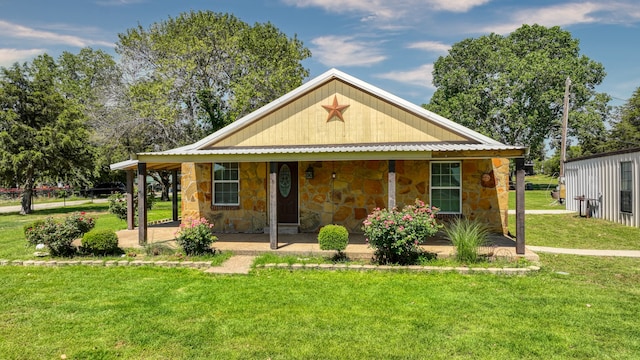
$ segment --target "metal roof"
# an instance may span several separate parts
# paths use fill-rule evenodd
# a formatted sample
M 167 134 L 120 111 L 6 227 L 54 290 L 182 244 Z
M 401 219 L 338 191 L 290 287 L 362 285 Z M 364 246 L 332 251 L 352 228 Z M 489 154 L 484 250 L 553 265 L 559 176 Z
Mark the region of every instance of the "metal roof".
M 524 150 L 527 148 L 516 146 L 506 145 L 498 143 L 484 144 L 452 143 L 388 143 L 384 144 L 352 144 L 296 146 L 249 147 L 229 147 L 201 150 L 195 149 L 179 148 L 161 152 L 140 153 L 141 156 L 166 155 L 228 155 L 273 154 L 296 154 L 325 153 L 346 152 L 350 153 L 359 152 L 438 152 L 461 151 L 490 151 L 513 150 Z

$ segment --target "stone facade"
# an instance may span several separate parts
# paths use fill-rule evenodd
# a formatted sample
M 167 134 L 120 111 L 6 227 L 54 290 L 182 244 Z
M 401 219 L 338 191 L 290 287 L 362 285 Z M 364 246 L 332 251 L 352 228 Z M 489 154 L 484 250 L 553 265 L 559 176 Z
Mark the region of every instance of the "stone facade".
M 300 180 L 300 231 L 305 232 L 317 232 L 321 226 L 328 224 L 338 224 L 343 225 L 351 232 L 361 232 L 362 222 L 375 207 L 385 208 L 388 200 L 387 192 L 388 180 L 387 161 L 374 161 L 301 162 L 299 168 L 304 170 L 310 165 L 314 170 L 314 179 L 306 179 L 301 175 Z M 335 178 L 331 175 L 335 173 Z
M 234 232 L 257 233 L 263 232 L 267 222 L 268 201 L 267 196 L 267 167 L 265 163 L 240 163 L 240 206 L 212 206 L 212 163 L 183 163 L 181 183 L 182 191 L 182 220 L 197 217 L 203 217 L 214 223 L 214 230 L 218 232 Z
M 356 161 L 300 162 L 298 166 L 300 226 L 300 232 L 317 232 L 324 224 L 343 224 L 351 232 L 361 232 L 362 222 L 373 209 L 387 207 L 388 197 L 388 161 L 370 161 Z M 182 168 L 182 218 L 203 217 L 214 222 L 216 230 L 222 232 L 262 232 L 268 224 L 268 167 L 266 163 L 240 163 L 240 206 L 220 207 L 212 206 L 212 187 L 211 164 L 183 163 Z M 509 159 L 462 160 L 462 212 L 465 217 L 479 220 L 487 224 L 493 232 L 507 233 Z M 414 202 L 416 198 L 429 202 L 430 161 L 398 160 L 396 164 L 396 206 L 400 208 Z M 305 179 L 304 172 L 309 166 L 314 169 L 313 179 Z

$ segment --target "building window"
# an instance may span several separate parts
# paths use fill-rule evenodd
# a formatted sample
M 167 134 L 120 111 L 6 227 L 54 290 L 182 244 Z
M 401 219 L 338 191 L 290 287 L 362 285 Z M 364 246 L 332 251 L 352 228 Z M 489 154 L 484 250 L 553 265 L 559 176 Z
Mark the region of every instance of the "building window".
M 214 163 L 213 186 L 214 193 L 213 198 L 213 205 L 232 205 L 236 206 L 239 205 L 239 167 L 238 163 Z
M 632 192 L 633 186 L 632 162 L 621 162 L 620 165 L 621 172 L 620 173 L 620 211 L 626 213 L 632 213 L 632 200 L 633 196 Z
M 461 162 L 431 162 L 431 205 L 439 208 L 441 213 L 446 213 L 461 214 Z

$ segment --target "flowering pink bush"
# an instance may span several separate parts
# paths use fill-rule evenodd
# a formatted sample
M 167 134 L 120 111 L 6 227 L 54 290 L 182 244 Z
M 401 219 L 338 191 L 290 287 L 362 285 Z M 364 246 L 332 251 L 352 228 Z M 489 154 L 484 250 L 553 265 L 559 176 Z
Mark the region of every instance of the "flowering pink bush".
M 442 225 L 437 224 L 435 216 L 439 209 L 429 206 L 417 198 L 414 205 L 407 205 L 400 211 L 396 209 L 389 210 L 376 208 L 363 223 L 364 234 L 370 246 L 376 250 L 375 255 L 379 263 L 397 263 L 404 264 L 419 250 L 419 246 L 427 237 L 435 235 Z
M 203 216 L 202 218 L 186 219 L 181 224 L 176 236 L 176 241 L 178 244 L 184 251 L 186 255 L 204 254 L 211 251 L 210 245 L 216 241 L 217 241 L 217 237 L 212 234 L 212 229 L 215 224 L 209 223 Z

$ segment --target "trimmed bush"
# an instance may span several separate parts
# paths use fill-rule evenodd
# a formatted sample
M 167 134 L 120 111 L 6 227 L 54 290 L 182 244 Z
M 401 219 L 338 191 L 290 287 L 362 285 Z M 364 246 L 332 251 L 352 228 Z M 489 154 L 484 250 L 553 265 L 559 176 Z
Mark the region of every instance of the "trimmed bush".
M 349 234 L 347 230 L 344 226 L 340 225 L 326 225 L 319 230 L 318 238 L 319 246 L 321 250 L 335 250 L 339 253 L 346 249 L 348 242 L 349 238 Z
M 479 248 L 489 245 L 487 239 L 489 232 L 486 225 L 474 220 L 462 219 L 457 219 L 444 228 L 444 233 L 454 246 L 456 250 L 456 259 L 461 262 L 470 263 L 477 262 L 479 259 Z
M 199 219 L 187 219 L 180 225 L 180 229 L 176 235 L 176 243 L 182 248 L 186 255 L 196 255 L 210 253 L 211 251 L 211 244 L 217 241 L 217 237 L 211 233 L 214 224 L 210 223 L 204 218 Z
M 365 237 L 370 246 L 375 249 L 375 257 L 377 262 L 381 264 L 398 264 L 405 265 L 414 262 L 420 252 L 420 245 L 429 237 L 436 234 L 441 225 L 437 224 L 435 216 L 439 212 L 437 208 L 429 206 L 417 198 L 415 204 L 405 206 L 401 211 L 396 209 L 389 210 L 376 208 L 363 223 L 363 229 Z
M 114 230 L 110 229 L 102 229 L 98 230 L 93 230 L 83 235 L 82 242 L 82 247 L 85 252 L 95 255 L 101 255 L 114 254 L 119 252 L 118 243 L 118 238 Z

